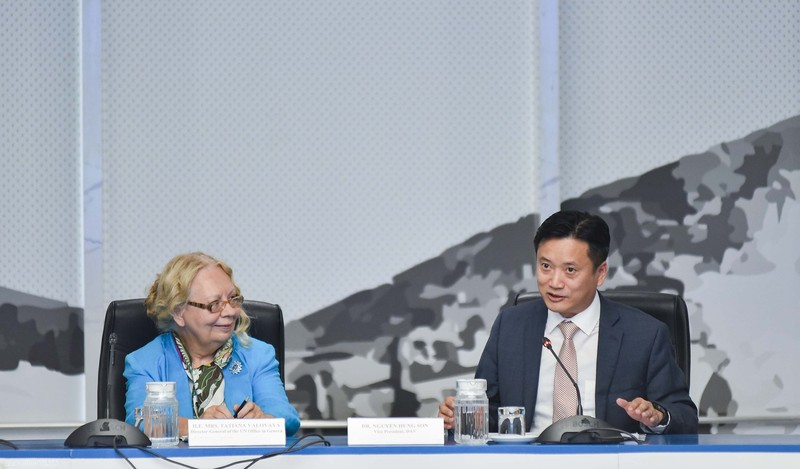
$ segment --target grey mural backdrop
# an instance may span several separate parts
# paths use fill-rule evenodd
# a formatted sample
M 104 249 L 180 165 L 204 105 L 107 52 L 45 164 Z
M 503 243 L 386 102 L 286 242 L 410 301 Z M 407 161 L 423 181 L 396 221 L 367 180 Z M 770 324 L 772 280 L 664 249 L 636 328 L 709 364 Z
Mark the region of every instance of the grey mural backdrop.
M 800 249 L 796 246 L 800 227 L 800 119 L 799 115 L 739 140 L 720 144 L 701 154 L 689 155 L 638 176 L 598 187 L 563 203 L 563 207 L 603 214 L 612 231 L 611 271 L 604 289 L 667 291 L 682 294 L 689 305 L 693 348 L 692 394 L 699 403 L 701 415 L 744 415 L 798 412 L 796 390 L 800 388 L 794 360 L 800 353 L 794 333 L 800 326 L 798 307 L 800 300 Z M 477 235 L 431 259 L 396 275 L 391 283 L 361 292 L 286 325 L 289 396 L 306 418 L 340 420 L 350 416 L 406 416 L 434 414 L 436 404 L 452 390 L 455 379 L 473 373 L 495 315 L 518 292 L 534 288 L 531 239 L 540 218 L 535 214 Z M 83 372 L 83 336 L 81 310 L 0 287 L 0 371 L 16 370 L 22 362 L 72 376 Z M 796 425 L 786 425 L 785 432 L 797 431 Z
M 82 310 L 59 302 L 46 299 L 0 287 L 0 371 L 16 370 L 23 361 L 31 365 L 71 376 L 83 374 L 84 368 Z
M 0 1 L 0 92 L 5 112 L 0 121 L 0 214 L 0 424 L 73 423 L 94 417 L 97 364 L 105 306 L 113 299 L 141 297 L 156 271 L 177 252 L 204 249 L 229 261 L 248 296 L 282 304 L 287 317 L 288 390 L 306 417 L 340 419 L 352 415 L 428 415 L 458 377 L 471 375 L 495 316 L 514 292 L 534 287 L 531 237 L 543 212 L 556 203 L 604 213 L 616 232 L 607 289 L 665 289 L 682 293 L 690 304 L 693 340 L 692 393 L 707 415 L 800 415 L 800 386 L 794 374 L 798 325 L 798 124 L 798 92 L 799 1 L 763 2 L 545 2 L 558 14 L 540 15 L 540 1 L 433 0 L 300 2 L 136 1 L 113 0 L 52 2 Z M 793 426 L 746 428 L 742 424 L 712 431 L 799 431 Z M 544 141 L 559 151 L 541 155 Z
M 800 115 L 738 140 L 721 144 L 701 154 L 690 155 L 636 177 L 628 178 L 587 191 L 581 197 L 563 202 L 563 207 L 602 214 L 612 228 L 611 270 L 604 289 L 667 291 L 681 294 L 689 305 L 693 360 L 692 391 L 702 414 L 719 416 L 794 413 L 798 412 L 796 360 L 800 347 L 793 333 L 799 326 L 800 251 L 797 244 L 800 231 Z M 437 403 L 454 387 L 455 379 L 472 374 L 495 316 L 516 292 L 534 289 L 532 239 L 540 217 L 535 214 L 475 236 L 433 258 L 395 276 L 392 283 L 358 293 L 287 325 L 289 381 L 296 387 L 291 397 L 307 417 L 339 420 L 353 415 L 374 416 L 434 415 Z M 791 424 L 784 431 L 797 431 Z
M 64 402 L 80 402 L 84 371 L 84 333 L 83 310 L 61 302 L 17 291 L 0 286 L 0 376 L 1 380 L 0 397 L 3 416 L 0 423 L 13 422 L 53 422 L 53 417 L 65 419 L 80 412 L 74 405 L 65 405 Z

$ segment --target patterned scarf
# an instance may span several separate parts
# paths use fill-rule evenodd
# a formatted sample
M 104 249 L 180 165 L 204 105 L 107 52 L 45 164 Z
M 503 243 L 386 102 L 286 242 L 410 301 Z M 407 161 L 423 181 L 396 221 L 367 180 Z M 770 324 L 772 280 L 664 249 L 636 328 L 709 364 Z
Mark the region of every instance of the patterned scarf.
M 232 338 L 216 351 L 213 362 L 207 365 L 202 365 L 198 368 L 192 368 L 191 358 L 177 334 L 172 333 L 177 348 L 182 360 L 184 369 L 192 384 L 192 398 L 195 418 L 201 417 L 206 408 L 213 405 L 218 405 L 224 403 L 224 382 L 222 370 L 228 363 L 232 355 Z

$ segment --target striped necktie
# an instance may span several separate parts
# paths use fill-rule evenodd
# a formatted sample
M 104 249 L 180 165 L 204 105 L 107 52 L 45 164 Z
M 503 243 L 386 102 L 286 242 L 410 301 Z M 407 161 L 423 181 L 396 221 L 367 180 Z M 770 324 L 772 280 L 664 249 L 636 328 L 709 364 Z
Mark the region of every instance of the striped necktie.
M 570 416 L 576 415 L 577 411 L 577 394 L 573 384 L 568 375 L 560 365 L 556 365 L 554 382 L 553 421 L 554 422 Z M 570 321 L 564 321 L 558 325 L 564 337 L 564 341 L 559 352 L 559 357 L 571 376 L 577 381 L 577 360 L 575 347 L 572 339 L 578 329 L 577 325 Z

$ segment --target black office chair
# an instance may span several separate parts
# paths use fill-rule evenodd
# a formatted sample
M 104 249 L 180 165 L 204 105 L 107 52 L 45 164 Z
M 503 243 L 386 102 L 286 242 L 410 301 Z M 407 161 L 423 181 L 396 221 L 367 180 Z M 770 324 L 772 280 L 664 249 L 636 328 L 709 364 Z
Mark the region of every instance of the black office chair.
M 123 375 L 125 358 L 127 354 L 140 348 L 158 336 L 158 331 L 152 320 L 146 315 L 144 299 L 122 300 L 112 301 L 107 308 L 102 338 L 97 389 L 97 418 L 110 418 L 125 421 L 125 405 L 126 385 Z M 251 319 L 249 334 L 254 337 L 270 344 L 274 347 L 279 366 L 280 379 L 285 383 L 284 357 L 285 353 L 284 332 L 284 322 L 281 308 L 277 305 L 264 302 L 245 300 L 243 308 Z
M 687 307 L 682 297 L 678 295 L 665 293 L 638 291 L 608 291 L 601 293 L 605 298 L 634 307 L 648 314 L 665 323 L 668 327 L 672 343 L 676 352 L 678 364 L 685 375 L 688 386 L 690 379 L 690 343 L 689 324 Z M 516 295 L 514 305 L 542 297 L 538 292 L 522 292 Z

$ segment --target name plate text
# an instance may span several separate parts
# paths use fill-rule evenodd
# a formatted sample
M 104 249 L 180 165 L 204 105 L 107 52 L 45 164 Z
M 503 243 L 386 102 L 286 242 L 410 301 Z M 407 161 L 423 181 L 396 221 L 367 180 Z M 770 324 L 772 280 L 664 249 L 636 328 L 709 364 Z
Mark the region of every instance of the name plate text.
M 444 445 L 444 435 L 443 418 L 348 418 L 348 427 L 347 431 L 348 445 Z
M 192 419 L 188 421 L 188 446 L 286 446 L 285 422 L 283 418 L 275 418 L 273 419 Z

